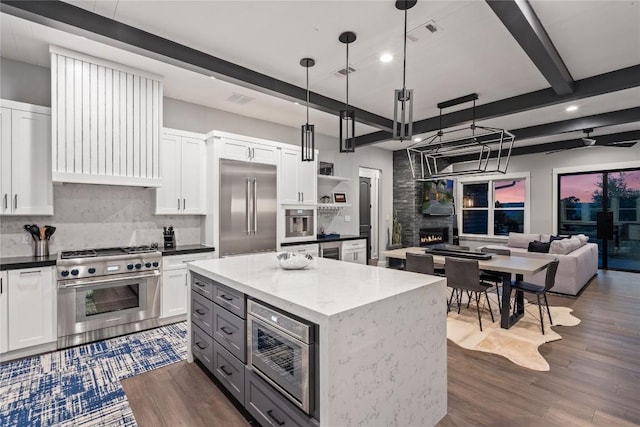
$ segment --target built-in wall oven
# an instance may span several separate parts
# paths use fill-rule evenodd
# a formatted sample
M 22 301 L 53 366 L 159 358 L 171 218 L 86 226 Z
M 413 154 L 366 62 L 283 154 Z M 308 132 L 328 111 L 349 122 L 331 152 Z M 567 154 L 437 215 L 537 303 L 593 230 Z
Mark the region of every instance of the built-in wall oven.
M 108 332 L 109 328 L 157 318 L 159 314 L 160 304 L 160 268 L 162 256 L 157 250 L 135 253 L 129 253 L 133 248 L 112 248 L 98 250 L 61 252 L 61 259 L 57 262 L 58 278 L 58 328 L 59 348 L 130 332 L 122 328 Z
M 310 415 L 316 414 L 317 404 L 317 326 L 312 323 L 275 309 L 262 303 L 249 299 L 247 303 L 247 330 L 248 366 L 260 376 L 306 413 Z

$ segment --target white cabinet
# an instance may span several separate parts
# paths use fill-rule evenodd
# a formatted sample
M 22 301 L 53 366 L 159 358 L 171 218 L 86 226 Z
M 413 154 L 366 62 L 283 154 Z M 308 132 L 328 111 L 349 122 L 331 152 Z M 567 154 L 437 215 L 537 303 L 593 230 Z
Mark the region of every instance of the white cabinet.
M 7 271 L 0 271 L 0 353 L 4 353 L 8 351 L 8 315 L 7 310 L 8 306 L 7 289 Z
M 281 251 L 285 251 L 289 252 L 305 254 L 310 254 L 314 256 L 319 256 L 319 246 L 318 242 L 313 244 L 307 244 L 293 245 L 281 246 Z
M 147 72 L 77 52 L 51 46 L 52 119 L 52 173 L 53 181 L 95 184 L 124 185 L 154 187 L 161 185 L 159 140 L 162 123 L 162 105 L 163 93 L 161 77 Z
M 49 108 L 3 100 L 0 115 L 1 136 L 0 145 L 0 215 L 53 215 L 53 193 L 51 177 L 51 142 L 51 121 Z
M 367 263 L 366 254 L 366 239 L 355 240 L 343 241 L 342 244 L 341 260 L 354 263 L 365 264 Z
M 156 189 L 156 214 L 205 214 L 205 168 L 206 156 L 204 136 L 187 132 L 164 129 L 161 142 L 162 162 L 162 187 Z
M 57 340 L 56 319 L 56 286 L 53 266 L 7 271 L 6 284 L 3 279 L 3 293 L 6 292 L 6 298 L 7 310 L 2 310 L 8 314 L 7 320 L 8 342 L 7 350 L 11 351 L 41 344 L 53 342 Z
M 303 162 L 301 159 L 301 149 L 296 149 L 282 148 L 281 153 L 280 186 L 280 204 L 311 205 L 317 205 L 317 182 L 316 178 L 317 170 L 317 162 Z M 317 158 L 317 149 L 315 158 Z
M 164 256 L 162 263 L 161 298 L 161 312 L 160 317 L 163 318 L 187 314 L 187 299 L 189 294 L 188 273 L 186 264 L 193 261 L 213 258 L 213 252 L 201 253 L 180 255 Z
M 246 140 L 236 139 L 225 137 L 219 138 L 220 148 L 220 158 L 261 163 L 266 164 L 272 164 L 277 165 L 279 154 L 276 144 L 272 145 Z

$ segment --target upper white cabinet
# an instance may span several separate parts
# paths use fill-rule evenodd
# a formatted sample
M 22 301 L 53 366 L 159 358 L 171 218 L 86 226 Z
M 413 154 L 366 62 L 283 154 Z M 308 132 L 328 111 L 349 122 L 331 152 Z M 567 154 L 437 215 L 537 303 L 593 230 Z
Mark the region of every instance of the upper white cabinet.
M 0 170 L 0 215 L 53 215 L 53 205 L 50 156 L 51 150 L 51 120 L 49 108 L 16 102 L 1 100 L 0 122 Z
M 52 110 L 52 171 L 53 181 L 100 184 L 144 186 L 152 187 L 161 185 L 159 140 L 162 123 L 162 84 L 159 76 L 111 62 L 64 49 L 51 46 Z
M 206 156 L 204 136 L 188 132 L 169 129 L 163 129 L 161 144 L 162 161 L 161 165 L 163 173 L 162 186 L 156 189 L 156 214 L 205 214 L 205 174 Z
M 317 162 L 303 162 L 301 159 L 301 150 L 293 148 L 283 148 L 281 151 L 280 195 L 280 204 L 310 205 L 317 205 Z M 317 158 L 317 149 L 315 157 Z
M 56 290 L 53 266 L 27 269 L 8 271 L 8 280 L 3 285 L 3 292 L 7 292 L 8 334 L 8 347 L 9 351 L 52 342 L 57 340 L 56 319 Z
M 244 140 L 225 137 L 214 137 L 219 140 L 219 158 L 224 158 L 228 159 L 277 165 L 279 153 L 277 147 L 278 146 L 257 142 L 250 139 Z

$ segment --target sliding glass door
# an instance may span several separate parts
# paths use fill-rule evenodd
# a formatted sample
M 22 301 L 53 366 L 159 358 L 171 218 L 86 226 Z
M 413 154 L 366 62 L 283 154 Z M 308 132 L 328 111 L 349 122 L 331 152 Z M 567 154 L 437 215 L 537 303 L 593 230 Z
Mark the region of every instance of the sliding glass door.
M 640 169 L 630 169 L 628 170 L 618 170 L 559 175 L 558 234 L 586 234 L 591 242 L 596 242 L 599 247 L 599 268 L 640 272 Z

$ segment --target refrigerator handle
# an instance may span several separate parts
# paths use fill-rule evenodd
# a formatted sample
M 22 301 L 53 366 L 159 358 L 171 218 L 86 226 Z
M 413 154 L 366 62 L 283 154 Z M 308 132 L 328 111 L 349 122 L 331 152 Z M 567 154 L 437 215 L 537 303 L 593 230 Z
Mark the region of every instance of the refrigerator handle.
M 254 219 L 253 217 L 254 223 L 253 234 L 256 235 L 257 233 L 257 215 L 258 217 L 257 210 L 257 179 L 253 177 L 253 184 L 254 188 L 253 195 L 253 209 Z
M 250 178 L 246 178 L 246 195 L 245 199 L 246 203 L 246 212 L 245 210 L 246 218 L 246 230 L 245 232 L 248 236 L 251 232 L 250 215 L 249 216 L 250 206 L 251 193 L 250 190 Z

